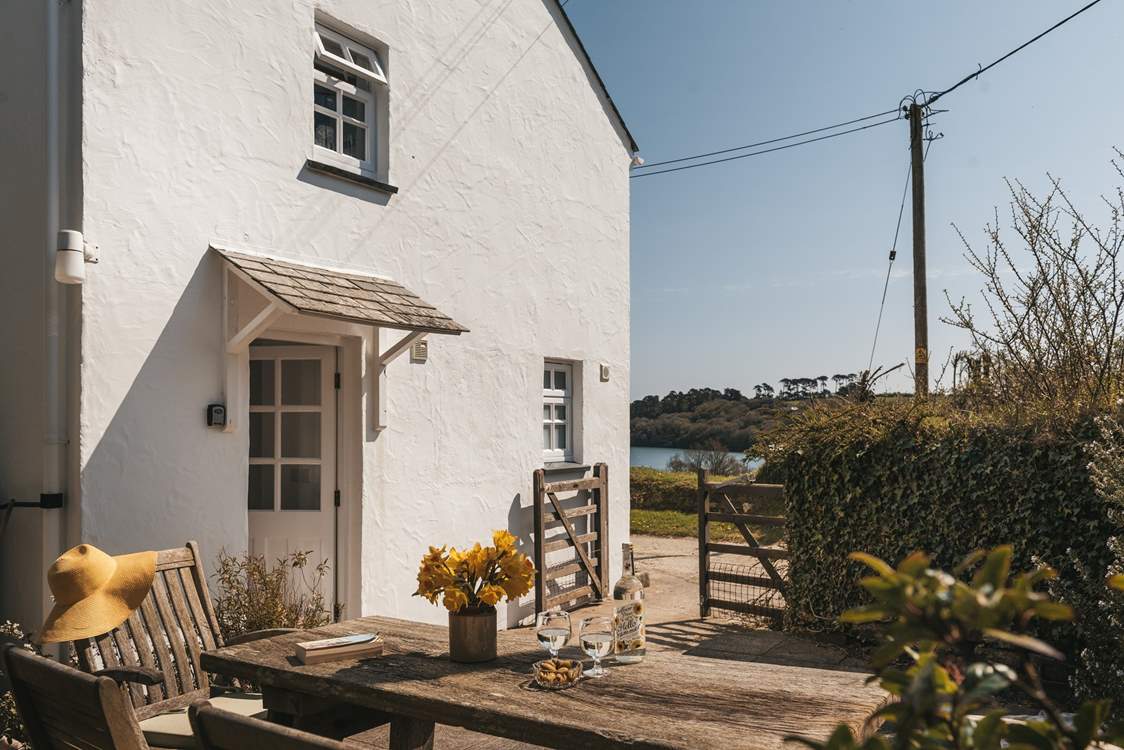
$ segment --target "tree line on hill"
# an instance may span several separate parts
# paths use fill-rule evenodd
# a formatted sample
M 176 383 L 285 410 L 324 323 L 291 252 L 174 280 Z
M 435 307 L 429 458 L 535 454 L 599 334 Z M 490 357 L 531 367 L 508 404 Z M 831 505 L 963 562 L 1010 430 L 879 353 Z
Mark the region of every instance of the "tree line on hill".
M 815 377 L 783 378 L 779 381 L 780 389 L 779 393 L 770 383 L 762 383 L 754 386 L 753 389 L 757 398 L 779 398 L 783 400 L 796 400 L 821 397 L 832 395 L 845 395 L 852 390 L 860 378 L 860 373 L 851 373 L 845 374 L 839 373 L 831 376 L 823 375 Z M 829 381 L 835 384 L 834 392 L 828 385 Z
M 782 413 L 799 407 L 801 402 L 833 395 L 845 396 L 862 385 L 861 373 L 849 373 L 815 377 L 781 378 L 778 389 L 766 382 L 753 386 L 754 396 L 747 396 L 738 389 L 693 388 L 686 391 L 672 391 L 663 397 L 652 395 L 633 401 L 630 409 L 631 441 L 634 446 L 735 451 L 743 451 L 751 446 L 760 432 L 769 428 Z

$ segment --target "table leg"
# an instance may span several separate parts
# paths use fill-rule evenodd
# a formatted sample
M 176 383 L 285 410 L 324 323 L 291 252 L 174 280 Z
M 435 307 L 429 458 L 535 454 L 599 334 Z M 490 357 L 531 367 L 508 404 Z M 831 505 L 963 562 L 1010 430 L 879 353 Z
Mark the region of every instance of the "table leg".
M 434 722 L 414 719 L 406 717 L 396 717 L 391 720 L 390 741 L 390 750 L 433 750 L 434 744 Z

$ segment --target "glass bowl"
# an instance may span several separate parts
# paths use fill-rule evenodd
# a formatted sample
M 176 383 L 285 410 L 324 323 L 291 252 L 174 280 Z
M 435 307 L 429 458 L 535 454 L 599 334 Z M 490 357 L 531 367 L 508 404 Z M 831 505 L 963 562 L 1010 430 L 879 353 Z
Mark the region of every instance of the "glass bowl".
M 580 660 L 556 659 L 537 661 L 533 666 L 534 684 L 539 687 L 551 690 L 559 690 L 573 687 L 582 679 L 583 669 Z

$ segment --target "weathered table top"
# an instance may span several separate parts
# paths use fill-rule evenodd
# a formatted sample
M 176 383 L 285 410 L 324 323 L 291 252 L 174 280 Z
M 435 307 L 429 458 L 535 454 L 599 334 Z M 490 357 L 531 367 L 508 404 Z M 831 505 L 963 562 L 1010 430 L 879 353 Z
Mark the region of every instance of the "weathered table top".
M 884 693 L 876 686 L 865 684 L 864 674 L 686 655 L 676 648 L 651 647 L 643 663 L 632 665 L 609 664 L 609 676 L 584 680 L 574 688 L 554 693 L 529 686 L 531 664 L 544 657 L 531 630 L 499 632 L 499 659 L 482 665 L 454 664 L 447 659 L 447 630 L 443 627 L 371 616 L 308 631 L 203 653 L 202 666 L 209 671 L 250 679 L 264 685 L 366 707 L 417 720 L 431 721 L 555 748 L 751 748 L 765 750 L 780 747 L 786 735 L 797 734 L 825 739 L 837 723 L 846 722 L 859 734 L 869 713 L 883 703 Z M 300 666 L 292 656 L 297 642 L 354 632 L 381 632 L 386 643 L 384 655 L 371 659 Z

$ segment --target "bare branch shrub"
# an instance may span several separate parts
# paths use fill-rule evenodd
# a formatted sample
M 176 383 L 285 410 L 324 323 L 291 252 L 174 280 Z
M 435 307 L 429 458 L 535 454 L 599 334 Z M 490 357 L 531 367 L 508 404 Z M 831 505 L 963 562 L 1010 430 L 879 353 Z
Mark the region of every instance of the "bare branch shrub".
M 216 577 L 220 590 L 215 603 L 216 613 L 224 639 L 258 630 L 287 627 L 304 629 L 322 626 L 331 620 L 321 588 L 329 569 L 327 559 L 308 570 L 310 551 L 291 552 L 270 566 L 264 557 L 247 554 L 232 556 L 223 551 L 219 555 Z
M 1121 223 L 1124 212 L 1124 189 L 1117 187 L 1112 198 L 1101 196 L 1110 213 L 1107 229 L 1094 226 L 1071 200 L 1059 181 L 1050 175 L 1051 188 L 1044 197 L 1036 197 L 1022 183 L 1009 181 L 1012 228 L 1024 247 L 1016 255 L 1000 232 L 998 215 L 986 228 L 987 249 L 977 252 L 958 229 L 969 263 L 985 277 L 983 296 L 986 315 L 980 317 L 967 301 L 950 302 L 951 314 L 942 321 L 969 333 L 968 382 L 957 391 L 968 407 L 1002 412 L 1017 419 L 1048 416 L 1059 412 L 1102 413 L 1111 409 L 1124 390 L 1124 348 L 1123 344 L 1124 284 L 1120 267 L 1124 238 Z M 1113 159 L 1114 170 L 1124 179 L 1121 163 Z

